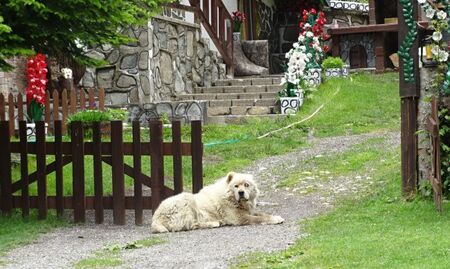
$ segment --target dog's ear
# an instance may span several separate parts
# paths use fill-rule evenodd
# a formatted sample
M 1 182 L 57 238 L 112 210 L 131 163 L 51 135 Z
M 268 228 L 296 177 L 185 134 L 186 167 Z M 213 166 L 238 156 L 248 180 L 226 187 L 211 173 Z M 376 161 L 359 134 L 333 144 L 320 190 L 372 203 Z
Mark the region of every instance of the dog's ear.
M 230 172 L 227 176 L 226 183 L 229 184 L 232 180 L 235 175 L 235 172 Z

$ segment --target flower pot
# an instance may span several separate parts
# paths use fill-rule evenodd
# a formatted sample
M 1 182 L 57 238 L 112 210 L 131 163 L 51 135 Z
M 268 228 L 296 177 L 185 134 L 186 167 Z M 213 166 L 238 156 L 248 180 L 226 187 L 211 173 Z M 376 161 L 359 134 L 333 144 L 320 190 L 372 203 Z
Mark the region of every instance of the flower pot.
M 341 68 L 327 68 L 329 69 L 325 69 L 325 77 L 330 78 L 336 77 L 340 77 L 342 76 L 342 72 Z
M 27 141 L 32 141 L 30 142 L 36 141 L 36 127 L 35 123 L 27 123 L 26 126 Z M 46 122 L 45 125 L 45 135 L 47 135 L 48 124 Z
M 306 77 L 307 81 L 310 85 L 317 86 L 321 84 L 321 73 L 322 69 L 318 68 L 314 68 L 307 71 L 307 75 Z
M 233 42 L 240 42 L 241 40 L 241 33 L 239 32 L 233 32 Z
M 351 66 L 345 65 L 341 70 L 342 76 L 347 77 L 349 75 L 350 67 Z
M 280 97 L 280 108 L 281 114 L 295 114 L 303 104 L 304 94 L 302 90 L 296 90 L 297 94 L 297 97 Z

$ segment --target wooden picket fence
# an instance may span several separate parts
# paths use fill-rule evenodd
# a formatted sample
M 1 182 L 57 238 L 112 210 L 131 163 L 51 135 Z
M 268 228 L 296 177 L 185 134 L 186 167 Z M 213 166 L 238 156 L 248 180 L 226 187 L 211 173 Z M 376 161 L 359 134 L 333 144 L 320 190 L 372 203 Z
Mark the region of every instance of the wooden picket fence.
M 48 130 L 51 134 L 54 131 L 53 120 L 61 120 L 65 123 L 68 116 L 80 110 L 91 109 L 95 109 L 104 110 L 105 102 L 105 91 L 100 89 L 97 96 L 95 96 L 94 89 L 89 89 L 87 95 L 84 90 L 85 89 L 71 90 L 68 95 L 66 90 L 62 91 L 60 95 L 56 90 L 51 93 L 47 90 L 46 94 L 44 112 L 44 120 L 49 126 Z M 17 128 L 16 124 L 20 121 L 24 120 L 27 112 L 27 106 L 25 96 L 19 93 L 16 97 L 11 93 L 6 97 L 0 93 L 0 120 L 4 121 L 8 120 L 10 125 L 9 130 L 11 136 L 15 134 Z M 63 124 L 61 129 L 64 135 L 67 131 L 66 124 Z
M 86 210 L 95 210 L 95 223 L 102 223 L 104 219 L 104 209 L 113 209 L 113 223 L 120 225 L 125 225 L 125 209 L 135 210 L 135 222 L 138 226 L 143 223 L 143 209 L 155 210 L 164 198 L 183 191 L 182 156 L 192 156 L 192 192 L 198 192 L 202 187 L 202 165 L 203 147 L 201 135 L 202 131 L 201 121 L 191 121 L 191 143 L 182 142 L 181 125 L 180 121 L 172 121 L 172 142 L 163 142 L 163 126 L 160 120 L 149 121 L 150 137 L 149 142 L 141 142 L 141 124 L 137 121 L 132 123 L 133 142 L 123 142 L 123 121 L 111 121 L 111 140 L 102 141 L 100 123 L 95 123 L 92 128 L 93 136 L 91 141 L 84 141 L 84 128 L 81 122 L 73 122 L 70 129 L 71 140 L 67 142 L 62 140 L 63 121 L 57 119 L 54 123 L 54 140 L 46 141 L 44 120 L 36 123 L 36 142 L 27 142 L 26 121 L 19 121 L 19 141 L 11 141 L 9 121 L 0 121 L 0 193 L 1 211 L 5 214 L 11 214 L 13 208 L 21 208 L 23 216 L 28 216 L 31 208 L 38 208 L 38 219 L 46 219 L 48 209 L 56 209 L 57 215 L 62 217 L 65 209 L 73 209 L 74 222 L 86 222 Z M 85 156 L 92 156 L 93 166 L 94 196 L 86 196 L 85 191 Z M 112 195 L 105 196 L 103 192 L 103 176 L 102 163 L 110 164 L 112 173 Z M 173 189 L 166 186 L 164 171 L 164 156 L 173 156 Z M 12 153 L 20 153 L 20 179 L 12 179 L 11 158 Z M 47 175 L 55 171 L 56 196 L 49 196 L 47 192 Z M 124 174 L 134 179 L 134 196 L 125 196 Z M 150 176 L 145 174 L 141 167 L 141 156 L 150 156 Z M 64 181 L 69 177 L 72 181 L 72 196 L 65 196 L 63 192 Z M 31 155 L 36 155 L 36 171 L 31 173 L 27 170 Z M 29 196 L 29 185 L 37 181 L 37 196 Z M 142 184 L 151 188 L 151 196 L 143 196 Z M 64 174 L 63 167 L 72 163 L 71 175 Z M 124 156 L 133 156 L 133 167 L 125 163 Z M 47 156 L 54 156 L 54 161 L 47 164 Z

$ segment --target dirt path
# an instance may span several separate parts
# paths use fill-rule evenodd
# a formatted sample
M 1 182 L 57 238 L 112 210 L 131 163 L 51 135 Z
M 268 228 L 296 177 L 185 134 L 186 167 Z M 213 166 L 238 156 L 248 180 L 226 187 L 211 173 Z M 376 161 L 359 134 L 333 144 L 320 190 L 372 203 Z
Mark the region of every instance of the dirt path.
M 252 226 L 232 227 L 176 233 L 161 236 L 166 242 L 152 247 L 121 251 L 119 256 L 123 262 L 123 268 L 226 268 L 230 260 L 245 253 L 257 251 L 268 251 L 285 249 L 300 236 L 301 230 L 298 224 L 299 220 L 318 214 L 331 207 L 335 199 L 355 192 L 371 183 L 370 177 L 364 175 L 347 178 L 332 179 L 322 184 L 321 188 L 325 191 L 302 194 L 302 189 L 277 189 L 276 183 L 288 177 L 289 173 L 303 168 L 304 161 L 320 155 L 339 154 L 371 138 L 383 137 L 387 140 L 383 147 L 397 147 L 400 140 L 399 133 L 379 133 L 350 136 L 337 137 L 311 141 L 312 145 L 305 149 L 300 149 L 285 155 L 270 157 L 256 162 L 243 171 L 254 174 L 259 183 L 262 194 L 259 206 L 261 211 L 276 213 L 286 218 L 286 224 L 271 226 Z M 88 224 L 81 226 L 62 228 L 42 236 L 32 244 L 16 249 L 6 257 L 6 268 L 69 268 L 79 260 L 93 256 L 94 252 L 115 244 L 123 245 L 137 240 L 152 237 L 149 227 L 150 213 L 146 212 L 146 224 L 142 227 L 137 227 L 130 223 L 125 226 L 113 226 L 111 220 L 105 220 L 108 224 L 100 225 Z M 130 215 L 129 220 L 133 219 Z

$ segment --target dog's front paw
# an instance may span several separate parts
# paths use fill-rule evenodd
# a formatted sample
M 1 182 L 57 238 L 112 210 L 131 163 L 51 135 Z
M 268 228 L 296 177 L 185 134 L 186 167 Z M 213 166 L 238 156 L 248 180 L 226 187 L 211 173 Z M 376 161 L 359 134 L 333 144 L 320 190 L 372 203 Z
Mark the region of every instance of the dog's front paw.
M 274 224 L 280 224 L 284 222 L 285 220 L 280 216 L 271 216 L 271 222 L 269 223 Z

